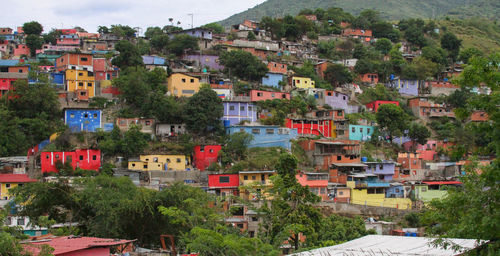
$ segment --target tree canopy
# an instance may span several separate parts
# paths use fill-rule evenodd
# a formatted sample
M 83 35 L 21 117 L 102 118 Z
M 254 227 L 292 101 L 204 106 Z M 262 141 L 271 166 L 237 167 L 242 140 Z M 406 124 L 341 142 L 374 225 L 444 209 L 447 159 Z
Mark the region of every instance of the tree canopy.
M 244 80 L 253 81 L 259 81 L 268 71 L 267 66 L 259 59 L 250 53 L 240 50 L 233 51 L 225 52 L 220 56 L 220 62 L 224 67 L 224 72 L 229 74 L 234 75 Z

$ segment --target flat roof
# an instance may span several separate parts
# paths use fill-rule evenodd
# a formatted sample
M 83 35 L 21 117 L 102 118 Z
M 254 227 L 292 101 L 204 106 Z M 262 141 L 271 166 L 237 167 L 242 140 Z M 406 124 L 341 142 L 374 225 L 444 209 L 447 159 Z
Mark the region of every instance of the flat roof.
M 273 170 L 266 170 L 264 171 L 241 171 L 238 173 L 243 174 L 259 173 L 275 173 L 275 171 Z
M 369 165 L 358 163 L 333 163 L 331 164 L 339 167 L 366 167 Z
M 462 182 L 458 181 L 424 181 L 422 182 L 428 185 L 455 185 L 462 184 Z
M 333 256 L 376 256 L 399 255 L 412 255 L 416 256 L 431 255 L 437 256 L 460 255 L 465 252 L 475 248 L 481 245 L 474 239 L 458 239 L 452 238 L 444 240 L 454 244 L 459 245 L 463 249 L 456 251 L 450 246 L 445 249 L 438 247 L 434 247 L 432 243 L 436 238 L 398 236 L 369 235 L 345 243 L 333 246 L 325 247 L 290 255 L 301 256 L 322 256 L 326 255 Z M 487 241 L 480 241 L 483 243 Z

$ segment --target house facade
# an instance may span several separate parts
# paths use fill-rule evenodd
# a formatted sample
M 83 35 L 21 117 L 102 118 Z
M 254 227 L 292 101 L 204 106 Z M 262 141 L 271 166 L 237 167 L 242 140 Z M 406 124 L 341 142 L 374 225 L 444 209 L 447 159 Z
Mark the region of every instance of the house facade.
M 188 157 L 184 155 L 140 155 L 139 159 L 133 160 L 129 160 L 128 165 L 128 170 L 151 171 L 182 171 L 190 169 L 190 161 Z
M 360 154 L 361 149 L 359 142 L 346 140 L 334 140 L 336 141 L 322 139 L 324 140 L 311 140 L 299 141 L 299 145 L 306 151 L 306 155 L 312 160 L 312 164 L 315 169 L 328 170 L 332 167 L 332 164 L 347 164 L 349 165 L 354 164 L 358 165 L 361 161 Z
M 419 84 L 420 84 L 419 80 L 415 80 L 399 79 L 400 78 L 390 81 L 389 86 L 395 89 L 397 89 L 400 94 L 410 96 L 418 96 L 419 94 Z
M 67 53 L 56 59 L 55 66 L 56 70 L 60 71 L 64 71 L 67 69 L 79 69 L 84 70 L 93 71 L 93 56 L 92 54 L 80 53 Z
M 89 98 L 94 97 L 96 93 L 95 90 L 95 81 L 94 77 L 93 72 L 85 70 L 68 69 L 65 71 L 66 87 L 66 91 L 71 92 L 79 93 L 84 91 Z
M 326 91 L 325 94 L 325 103 L 334 109 L 342 109 L 347 112 L 349 99 L 350 98 L 347 94 L 335 91 Z
M 280 99 L 290 99 L 290 93 L 280 92 L 269 91 L 255 90 L 251 90 L 250 93 L 250 100 L 253 102 L 269 100 Z
M 253 140 L 249 143 L 248 147 L 281 147 L 291 151 L 291 140 L 296 139 L 298 134 L 296 129 L 292 129 L 276 126 L 252 125 L 244 126 L 246 125 L 234 125 L 226 128 L 226 134 L 233 134 L 239 132 L 245 132 L 253 136 Z
M 334 110 L 321 110 L 313 111 L 309 113 L 302 117 L 300 116 L 290 115 L 286 120 L 285 126 L 289 128 L 293 128 L 297 129 L 299 135 L 304 136 L 320 136 L 330 138 L 346 138 L 348 134 L 348 128 L 347 121 L 344 117 L 344 110 L 340 109 Z
M 64 110 L 64 118 L 65 124 L 69 126 L 70 130 L 73 132 L 79 132 L 83 131 L 92 132 L 96 132 L 98 128 L 103 128 L 102 121 L 102 110 L 96 109 L 82 109 L 74 108 L 76 109 L 69 108 Z
M 283 74 L 277 73 L 272 73 L 268 72 L 263 78 L 262 76 L 262 81 L 261 81 L 263 85 L 278 88 L 280 87 L 280 82 L 284 81 L 283 80 Z
M 367 111 L 376 112 L 377 112 L 379 107 L 382 105 L 388 104 L 392 104 L 398 106 L 399 106 L 399 102 L 397 101 L 386 101 L 378 100 L 366 104 Z
M 190 97 L 199 91 L 200 87 L 200 83 L 198 78 L 179 73 L 175 73 L 168 77 L 167 82 L 167 89 L 170 94 L 177 97 Z
M 41 165 L 42 173 L 58 172 L 56 164 L 59 162 L 63 163 L 70 162 L 73 169 L 79 168 L 85 170 L 91 170 L 98 171 L 101 166 L 101 154 L 100 150 L 88 149 L 78 149 L 78 150 L 67 152 L 41 152 Z
M 303 172 L 296 174 L 296 178 L 298 183 L 305 187 L 307 186 L 312 193 L 320 197 L 321 197 L 322 201 L 326 201 L 329 200 L 328 193 L 328 182 L 329 180 L 328 173 L 301 173 Z
M 141 128 L 141 132 L 144 133 L 151 134 L 155 134 L 155 119 L 149 118 L 117 118 L 115 123 L 118 127 L 120 130 L 125 132 L 129 130 L 132 125 L 139 125 Z
M 359 76 L 359 80 L 362 82 L 366 83 L 375 84 L 379 82 L 378 74 L 372 73 L 365 73 L 367 74 L 362 74 Z
M 223 101 L 224 110 L 224 114 L 222 118 L 225 127 L 228 127 L 232 125 L 236 125 L 243 121 L 253 122 L 257 121 L 257 107 L 253 103 L 244 101 Z
M 27 174 L 0 174 L 0 201 L 3 200 L 10 200 L 10 197 L 9 190 L 18 186 L 22 186 L 27 183 L 35 182 L 38 181 L 34 179 L 30 179 Z
M 273 186 L 272 182 L 270 177 L 276 173 L 275 171 L 239 171 L 239 193 L 241 198 L 245 200 L 257 201 L 265 197 L 270 199 L 268 190 Z
M 387 182 L 378 180 L 375 174 L 356 174 L 348 176 L 347 187 L 351 188 L 351 194 L 350 203 L 353 204 L 382 207 L 390 208 L 403 209 L 411 209 L 412 201 L 408 198 L 386 198 L 386 192 L 389 187 L 390 189 L 390 184 Z
M 239 174 L 208 174 L 208 193 L 214 193 L 215 195 L 224 197 L 229 195 L 238 196 L 239 194 L 239 184 L 240 186 L 239 178 Z
M 203 171 L 211 165 L 209 164 L 216 163 L 218 159 L 218 154 L 222 147 L 221 145 L 198 145 L 194 147 L 193 160 L 193 166 L 197 169 Z
M 305 89 L 310 88 L 315 88 L 315 80 L 314 82 L 311 78 L 294 76 L 291 79 L 291 85 L 292 87 Z
M 360 141 L 366 141 L 370 140 L 376 128 L 375 126 L 363 125 L 349 125 L 349 140 Z
M 391 181 L 395 172 L 395 169 L 396 163 L 388 161 L 383 161 L 385 162 L 365 162 L 363 163 L 367 165 L 366 172 L 366 173 L 378 175 L 377 176 L 379 180 L 387 181 Z

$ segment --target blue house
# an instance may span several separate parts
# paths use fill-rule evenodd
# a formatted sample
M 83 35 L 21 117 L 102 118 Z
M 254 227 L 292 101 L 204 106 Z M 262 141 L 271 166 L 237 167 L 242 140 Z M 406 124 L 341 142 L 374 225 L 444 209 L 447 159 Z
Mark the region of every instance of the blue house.
M 102 128 L 102 110 L 96 109 L 87 109 L 69 108 L 64 110 L 64 118 L 65 124 L 67 124 L 72 132 L 78 132 L 83 131 L 94 132 L 98 129 Z
M 349 125 L 349 140 L 364 141 L 370 140 L 373 133 L 376 128 L 375 126 L 361 125 Z
M 408 197 L 407 193 L 405 193 L 405 186 L 399 183 L 391 183 L 391 185 L 390 187 L 386 189 L 386 198 L 404 198 Z
M 411 80 L 399 79 L 400 78 L 390 81 L 389 86 L 390 87 L 397 89 L 400 94 L 406 95 L 417 96 L 419 95 L 418 91 L 419 87 L 419 80 Z
M 250 122 L 254 122 L 257 121 L 257 107 L 253 103 L 244 101 L 223 101 L 224 113 L 222 119 L 224 123 L 224 127 L 229 127 L 229 126 L 238 124 L 242 121 L 247 120 Z
M 237 125 L 226 128 L 226 134 L 233 134 L 239 132 L 245 132 L 249 134 L 253 135 L 253 140 L 250 142 L 249 147 L 281 147 L 291 151 L 291 140 L 296 139 L 298 134 L 297 129 L 293 129 L 276 126 L 266 126 L 262 125 L 254 126 L 249 126 Z
M 386 180 L 392 181 L 395 170 L 395 162 L 392 162 L 387 161 L 383 162 L 364 162 L 364 164 L 368 165 L 367 170 L 366 168 L 366 173 L 378 175 L 378 179 L 388 181 Z
M 262 84 L 268 86 L 279 88 L 279 82 L 283 81 L 283 75 L 278 73 L 267 73 L 262 79 Z

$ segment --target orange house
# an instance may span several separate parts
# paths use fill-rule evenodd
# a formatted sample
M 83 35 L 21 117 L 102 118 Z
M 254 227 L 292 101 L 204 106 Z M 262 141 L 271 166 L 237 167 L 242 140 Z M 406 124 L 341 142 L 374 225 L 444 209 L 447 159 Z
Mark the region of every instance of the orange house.
M 308 186 L 310 191 L 314 194 L 322 198 L 323 201 L 328 200 L 328 195 L 327 191 L 328 183 L 328 173 L 305 173 L 300 172 L 296 176 L 297 181 L 303 186 Z
M 30 54 L 30 50 L 28 46 L 24 44 L 19 44 L 18 46 L 17 44 L 14 50 L 14 56 L 20 56 L 25 55 L 29 56 Z
M 470 118 L 472 122 L 485 122 L 489 120 L 489 118 L 488 114 L 484 111 L 475 111 L 471 114 L 471 118 Z
M 300 141 L 299 144 L 306 152 L 306 154 L 309 158 L 313 160 L 313 166 L 317 169 L 328 170 L 333 167 L 332 165 L 337 163 L 342 164 L 360 164 L 360 152 L 361 150 L 359 142 L 355 141 L 347 140 L 306 140 L 304 141 Z
M 56 59 L 56 69 L 59 71 L 63 71 L 67 69 L 76 69 L 77 66 L 83 67 L 83 69 L 92 70 L 93 66 L 93 55 L 91 54 L 79 53 L 68 53 Z
M 361 81 L 362 82 L 374 84 L 378 83 L 378 74 L 372 73 L 367 73 L 359 76 L 359 78 Z
M 287 64 L 280 63 L 274 62 L 269 62 L 267 65 L 268 68 L 270 73 L 274 73 L 285 74 L 287 73 Z

